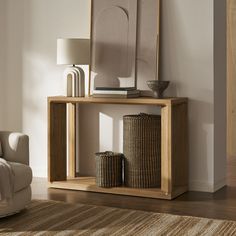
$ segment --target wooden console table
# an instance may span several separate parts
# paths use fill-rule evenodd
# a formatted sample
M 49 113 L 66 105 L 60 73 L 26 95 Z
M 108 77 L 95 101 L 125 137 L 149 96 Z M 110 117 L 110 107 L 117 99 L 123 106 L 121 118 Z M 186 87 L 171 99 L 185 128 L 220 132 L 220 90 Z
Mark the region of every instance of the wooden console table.
M 121 99 L 114 98 L 70 97 L 48 97 L 48 175 L 49 187 L 55 188 L 76 190 L 116 194 L 154 198 L 167 199 L 172 199 L 187 191 L 188 187 L 188 119 L 187 98 L 169 98 L 163 99 L 143 98 Z M 96 186 L 94 177 L 67 177 L 67 163 L 66 159 L 67 153 L 67 142 L 66 138 L 67 128 L 66 124 L 67 116 L 67 108 L 66 104 L 73 106 L 76 104 L 112 104 L 135 105 L 155 105 L 161 107 L 161 188 L 138 189 L 125 187 L 107 188 L 101 188 Z M 75 143 L 70 141 L 69 146 L 74 147 Z M 75 162 L 71 159 L 69 163 Z M 74 168 L 72 163 L 72 173 Z M 70 159 L 74 157 L 72 155 Z

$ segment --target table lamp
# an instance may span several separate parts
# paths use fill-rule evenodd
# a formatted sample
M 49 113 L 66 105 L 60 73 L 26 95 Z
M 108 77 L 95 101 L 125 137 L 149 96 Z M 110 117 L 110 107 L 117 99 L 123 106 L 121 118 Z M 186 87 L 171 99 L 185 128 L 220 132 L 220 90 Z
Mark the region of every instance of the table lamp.
M 67 81 L 67 97 L 85 97 L 85 74 L 82 68 L 74 65 L 90 65 L 90 39 L 57 39 L 57 65 L 71 65 L 67 67 L 64 73 L 64 76 Z

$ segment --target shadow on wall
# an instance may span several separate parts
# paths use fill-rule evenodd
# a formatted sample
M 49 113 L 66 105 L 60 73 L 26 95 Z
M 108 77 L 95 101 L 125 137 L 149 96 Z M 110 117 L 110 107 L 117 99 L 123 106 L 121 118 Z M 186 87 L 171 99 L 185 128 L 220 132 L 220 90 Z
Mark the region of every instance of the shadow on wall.
M 80 133 L 80 160 L 79 164 L 80 168 L 80 174 L 85 175 L 95 175 L 95 157 L 94 153 L 101 151 L 108 151 L 123 152 L 123 116 L 126 115 L 143 113 L 154 114 L 160 114 L 160 109 L 156 106 L 142 106 L 108 105 L 80 105 Z
M 160 63 L 160 78 L 163 80 L 170 80 L 170 85 L 166 94 L 173 96 L 189 97 L 189 138 L 190 154 L 189 165 L 190 187 L 194 186 L 194 184 L 198 184 L 198 189 L 207 185 L 212 185 L 214 173 L 214 110 L 213 106 L 214 100 L 214 93 L 213 56 L 213 50 L 212 33 L 213 19 L 210 13 L 212 9 L 208 1 L 180 0 L 171 1 L 171 0 L 162 1 L 161 32 Z
M 133 114 L 137 114 L 141 112 L 153 114 L 160 114 L 160 109 L 156 107 L 150 106 L 151 107 L 138 106 L 138 110 L 136 106 L 104 105 L 85 105 L 87 106 L 80 105 L 80 139 L 80 174 L 89 175 L 94 175 L 95 166 L 94 157 L 94 153 L 100 151 L 110 151 L 123 152 L 123 115 Z M 213 104 L 198 100 L 190 99 L 189 102 L 189 128 L 190 150 L 190 181 L 192 176 L 197 176 L 202 173 L 209 179 L 212 175 L 212 160 L 207 157 L 213 157 L 213 150 L 211 150 L 213 139 L 212 141 L 213 133 L 213 117 L 208 116 L 209 112 L 213 115 Z
M 85 10 L 89 7 L 88 1 L 68 0 L 60 0 L 62 1 L 53 0 L 49 1 L 45 0 L 25 0 L 19 1 L 9 0 L 5 0 L 6 4 L 5 8 L 7 24 L 3 26 L 7 29 L 6 36 L 7 43 L 6 48 L 7 52 L 6 83 L 5 97 L 6 101 L 3 114 L 6 114 L 6 124 L 3 129 L 22 131 L 30 136 L 30 160 L 35 176 L 39 176 L 46 177 L 47 173 L 47 96 L 64 94 L 64 85 L 63 72 L 64 68 L 56 66 L 56 39 L 60 37 L 66 38 L 75 37 L 86 37 L 89 33 L 89 11 Z M 80 25 L 78 28 L 78 21 Z
M 24 4 L 20 1 L 6 1 L 5 12 L 6 10 L 6 20 L 5 24 L 6 32 L 5 36 L 6 40 L 6 50 L 7 54 L 6 59 L 6 72 L 4 84 L 4 92 L 5 102 L 3 110 L 7 118 L 4 123 L 4 129 L 22 131 L 22 109 L 23 97 L 22 93 L 23 75 L 23 59 L 23 46 L 24 34 L 23 36 L 24 28 Z
M 193 177 L 198 176 L 204 173 L 204 175 L 208 181 L 212 178 L 213 171 L 213 167 L 212 165 L 214 160 L 210 158 L 214 158 L 214 154 L 213 145 L 214 140 L 212 139 L 214 134 L 213 113 L 213 104 L 199 100 L 189 99 L 189 140 L 190 148 L 189 146 L 190 151 L 189 156 L 190 166 L 190 170 L 191 170 L 189 174 L 190 178 L 190 184 Z M 209 113 L 213 115 L 209 118 Z M 193 179 L 196 181 L 196 178 Z

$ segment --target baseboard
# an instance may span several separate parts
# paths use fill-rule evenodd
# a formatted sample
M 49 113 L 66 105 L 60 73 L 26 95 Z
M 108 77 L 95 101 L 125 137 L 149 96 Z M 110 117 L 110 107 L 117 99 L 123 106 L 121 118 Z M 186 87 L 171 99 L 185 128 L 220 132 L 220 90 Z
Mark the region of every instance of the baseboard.
M 226 178 L 220 180 L 214 184 L 214 192 L 215 192 L 224 187 L 227 185 L 226 182 Z
M 38 182 L 42 183 L 40 182 L 44 181 L 47 181 L 47 178 L 45 177 L 35 177 L 34 175 L 33 180 L 33 182 L 37 183 Z
M 193 191 L 208 192 L 213 193 L 220 189 L 226 185 L 226 180 L 225 178 L 221 180 L 220 180 L 217 182 L 213 184 L 214 183 L 199 181 L 191 181 L 189 184 L 189 191 Z
M 43 178 L 47 178 L 47 171 L 46 173 L 45 169 L 35 168 L 33 170 L 33 176 L 36 177 Z

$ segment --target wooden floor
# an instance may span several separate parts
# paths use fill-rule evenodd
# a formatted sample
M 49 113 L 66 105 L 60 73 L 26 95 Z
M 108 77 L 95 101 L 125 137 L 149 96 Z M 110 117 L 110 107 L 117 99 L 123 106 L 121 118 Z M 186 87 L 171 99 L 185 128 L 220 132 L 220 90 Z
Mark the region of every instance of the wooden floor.
M 173 214 L 195 216 L 218 219 L 236 220 L 236 158 L 230 157 L 228 164 L 228 186 L 213 194 L 197 192 L 189 192 L 172 201 L 151 199 L 135 197 L 122 196 L 107 194 L 93 193 L 89 193 L 77 191 L 73 191 L 53 189 L 47 189 L 47 183 L 46 179 L 34 179 L 32 186 L 34 199 L 45 199 L 61 201 L 72 203 L 81 203 L 95 205 L 100 205 L 120 208 L 141 210 L 164 213 L 169 213 Z

